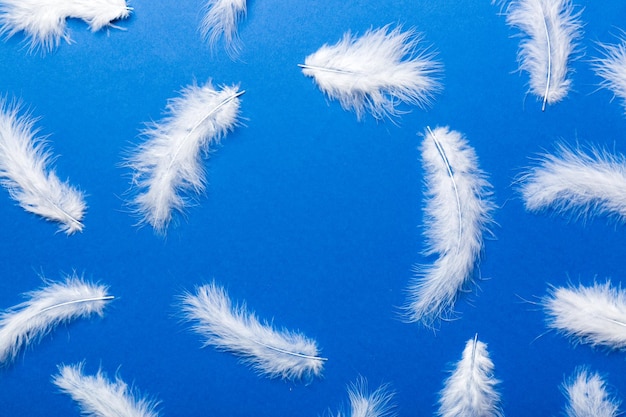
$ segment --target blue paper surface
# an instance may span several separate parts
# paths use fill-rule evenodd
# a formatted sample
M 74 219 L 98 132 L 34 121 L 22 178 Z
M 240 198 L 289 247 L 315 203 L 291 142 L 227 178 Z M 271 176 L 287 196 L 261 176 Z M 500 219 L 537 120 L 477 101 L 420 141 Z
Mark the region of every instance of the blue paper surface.
M 558 215 L 526 213 L 512 181 L 539 151 L 553 151 L 555 142 L 592 144 L 625 154 L 626 121 L 621 104 L 607 90 L 596 90 L 600 80 L 591 70 L 589 59 L 598 55 L 596 41 L 614 43 L 626 19 L 626 6 L 622 1 L 578 2 L 585 23 L 580 58 L 572 63 L 574 88 L 565 100 L 541 112 L 541 103 L 527 92 L 528 75 L 516 73 L 517 34 L 489 1 L 251 1 L 239 29 L 243 47 L 238 61 L 231 61 L 220 45 L 213 54 L 198 32 L 204 2 L 132 1 L 133 16 L 115 24 L 124 29 L 91 33 L 82 21 L 70 20 L 67 28 L 73 41 L 45 55 L 27 53 L 20 34 L 0 44 L 0 94 L 20 98 L 34 113 L 56 156 L 56 173 L 87 192 L 85 232 L 67 237 L 56 226 L 24 211 L 0 189 L 0 309 L 22 302 L 21 294 L 41 286 L 41 275 L 56 280 L 73 271 L 108 285 L 117 299 L 106 308 L 104 318 L 78 320 L 56 330 L 21 354 L 14 363 L 0 370 L 0 416 L 80 415 L 75 403 L 50 382 L 58 364 L 85 361 L 88 374 L 99 368 L 136 386 L 139 391 L 159 400 L 162 416 L 315 416 L 347 406 L 346 385 L 363 375 L 373 389 L 383 382 L 392 385 L 399 416 L 432 415 L 445 378 L 468 340 L 477 333 L 492 354 L 505 416 L 558 415 L 566 404 L 559 385 L 580 365 L 602 374 L 617 397 L 626 398 L 625 353 L 589 348 L 546 330 L 544 313 L 537 303 L 550 285 L 589 284 L 609 278 L 617 285 L 626 277 L 626 238 L 624 226 L 602 217 L 584 222 Z M 436 332 L 398 320 L 414 265 L 426 262 L 422 233 L 423 175 L 418 148 L 425 126 L 448 126 L 465 134 L 493 183 L 496 203 L 494 238 L 487 241 L 475 286 L 455 303 L 459 319 L 441 324 Z M 146 121 L 159 120 L 167 102 L 186 85 L 211 79 L 216 84 L 238 84 L 246 91 L 240 108 L 245 124 L 227 136 L 206 162 L 208 189 L 170 228 L 165 238 L 155 235 L 150 227 L 141 228 L 127 206 L 130 172 L 120 166 Z M 390 23 L 418 30 L 444 65 L 443 90 L 426 110 L 408 106 L 396 123 L 365 117 L 362 122 L 325 97 L 296 65 L 325 43 L 335 44 L 348 30 L 359 34 Z M 200 346 L 202 340 L 180 321 L 177 295 L 212 279 L 226 287 L 231 297 L 279 327 L 298 330 L 317 340 L 327 361 L 323 378 L 307 383 L 266 379 L 238 362 L 236 356 Z

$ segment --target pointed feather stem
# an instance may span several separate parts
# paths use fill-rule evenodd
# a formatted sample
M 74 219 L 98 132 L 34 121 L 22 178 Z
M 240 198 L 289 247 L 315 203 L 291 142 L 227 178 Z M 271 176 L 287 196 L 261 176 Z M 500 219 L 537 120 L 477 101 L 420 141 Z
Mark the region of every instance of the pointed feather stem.
M 543 22 L 546 36 L 547 48 L 548 52 L 547 71 L 547 76 L 546 87 L 545 91 L 541 110 L 544 112 L 546 108 L 551 81 L 552 63 L 551 43 L 550 38 L 549 32 L 546 20 L 544 15 Z
M 252 342 L 269 349 L 277 352 L 296 357 L 315 360 L 326 361 L 328 360 L 328 358 L 310 355 L 303 354 L 295 352 L 290 351 L 269 345 L 263 343 L 253 339 L 250 339 Z
M 75 300 L 68 301 L 47 307 L 37 313 L 40 314 L 53 309 L 62 307 L 64 306 L 77 304 L 82 303 L 97 301 L 105 301 L 112 300 L 115 298 L 112 294 L 107 296 L 97 297 L 86 298 Z

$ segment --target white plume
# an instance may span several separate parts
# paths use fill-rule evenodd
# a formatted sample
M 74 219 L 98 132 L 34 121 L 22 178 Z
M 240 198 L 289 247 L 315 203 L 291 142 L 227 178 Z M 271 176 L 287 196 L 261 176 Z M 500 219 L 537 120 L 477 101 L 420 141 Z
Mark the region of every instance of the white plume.
M 348 391 L 350 406 L 350 414 L 341 412 L 337 413 L 336 417 L 392 417 L 398 415 L 394 410 L 395 406 L 392 402 L 394 394 L 389 389 L 388 385 L 384 384 L 379 387 L 373 392 L 369 392 L 367 382 L 365 378 L 359 377 L 356 382 L 348 386 Z
M 240 52 L 241 44 L 237 31 L 237 24 L 246 13 L 246 0 L 208 0 L 205 8 L 206 12 L 201 24 L 200 30 L 204 38 L 209 42 L 210 46 L 214 49 L 219 39 L 223 37 L 226 51 L 232 59 Z
M 618 409 L 620 402 L 619 400 L 610 398 L 607 392 L 604 380 L 596 373 L 590 373 L 584 369 L 580 369 L 570 381 L 566 381 L 563 385 L 563 389 L 568 401 L 566 408 L 566 413 L 567 417 L 616 417 L 621 414 Z
M 624 33 L 619 40 L 619 44 L 606 44 L 600 43 L 599 46 L 603 56 L 592 60 L 592 66 L 596 74 L 603 79 L 600 85 L 609 90 L 617 97 L 621 100 L 626 113 L 626 39 Z

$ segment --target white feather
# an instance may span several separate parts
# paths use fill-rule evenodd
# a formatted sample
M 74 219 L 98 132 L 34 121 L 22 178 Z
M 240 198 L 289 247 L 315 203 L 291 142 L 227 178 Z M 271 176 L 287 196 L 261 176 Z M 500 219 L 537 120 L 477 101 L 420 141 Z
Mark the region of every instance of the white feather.
M 326 358 L 320 357 L 316 342 L 300 333 L 284 329 L 279 331 L 267 322 L 261 323 L 254 313 L 248 313 L 245 304 L 233 306 L 224 289 L 214 283 L 196 288 L 196 294 L 185 293 L 182 299 L 182 309 L 186 320 L 194 323 L 193 330 L 205 338 L 204 346 L 212 345 L 221 350 L 229 351 L 241 357 L 242 361 L 250 365 L 259 373 L 272 377 L 280 377 L 293 380 L 320 375 Z
M 8 191 L 11 197 L 19 203 L 21 207 L 48 220 L 60 223 L 59 228 L 69 235 L 77 231 L 82 231 L 83 226 L 81 222 L 86 208 L 82 193 L 65 182 L 61 182 L 53 170 L 48 168 L 53 158 L 51 154 L 46 148 L 46 143 L 43 138 L 37 137 L 38 131 L 34 126 L 36 120 L 28 114 L 20 115 L 21 107 L 19 103 L 8 104 L 5 99 L 0 96 L 0 182 Z
M 490 199 L 491 186 L 478 165 L 478 160 L 474 150 L 460 133 L 440 126 L 433 131 L 428 128 L 422 143 L 422 162 L 425 173 L 426 197 L 424 218 L 425 230 L 424 234 L 427 240 L 426 255 L 439 255 L 433 265 L 416 267 L 416 276 L 409 288 L 409 303 L 406 307 L 409 322 L 420 321 L 429 327 L 436 321 L 449 315 L 459 291 L 471 277 L 483 246 L 483 235 L 492 221 L 491 214 L 494 206 Z
M 571 0 L 514 0 L 507 6 L 507 23 L 511 26 L 519 29 L 525 36 L 521 42 L 518 54 L 519 69 L 528 72 L 530 77 L 530 91 L 542 99 L 542 110 L 545 110 L 546 104 L 553 104 L 562 100 L 568 93 L 571 88 L 571 80 L 569 76 L 568 62 L 572 57 L 576 47 L 576 42 L 581 36 L 582 25 L 580 21 L 580 13 L 575 13 L 573 5 Z
M 92 284 L 84 281 L 75 274 L 67 277 L 64 282 L 46 282 L 45 286 L 37 290 L 24 294 L 29 299 L 1 313 L 0 314 L 0 364 L 6 364 L 14 359 L 22 348 L 48 334 L 55 326 L 78 318 L 90 316 L 94 314 L 103 315 L 104 305 L 114 297 L 107 294 L 106 286 Z
M 31 51 L 39 49 L 46 51 L 50 51 L 59 45 L 62 38 L 70 43 L 70 38 L 66 30 L 66 18 L 72 18 L 83 19 L 89 26 L 92 32 L 98 31 L 106 26 L 112 26 L 112 22 L 119 19 L 127 18 L 131 10 L 126 4 L 125 0 L 0 0 L 0 35 L 4 35 L 9 38 L 23 31 L 30 46 Z
M 391 29 L 386 27 L 369 30 L 361 37 L 357 37 L 348 32 L 336 45 L 325 45 L 305 59 L 305 63 L 300 65 L 304 74 L 313 78 L 319 87 L 330 99 L 337 100 L 345 110 L 354 111 L 359 121 L 365 112 L 369 112 L 377 119 L 396 116 L 401 112 L 395 107 L 401 102 L 423 106 L 428 105 L 434 95 L 441 87 L 437 79 L 441 69 L 440 63 L 434 61 L 434 54 L 421 47 L 421 37 L 416 35 L 412 30 L 402 32 L 400 28 Z
M 620 402 L 619 400 L 610 398 L 607 392 L 604 380 L 596 373 L 590 373 L 582 369 L 568 382 L 564 382 L 563 389 L 568 401 L 566 408 L 566 415 L 569 417 L 616 417 L 620 414 L 618 409 Z
M 59 373 L 53 376 L 53 383 L 78 403 L 83 415 L 93 417 L 159 417 L 155 409 L 158 403 L 144 398 L 137 399 L 132 389 L 122 380 L 118 377 L 111 382 L 101 370 L 94 376 L 83 374 L 84 363 L 72 365 L 59 365 Z
M 348 386 L 348 391 L 350 406 L 350 410 L 349 417 L 392 417 L 397 414 L 394 410 L 395 406 L 392 402 L 394 393 L 390 392 L 388 386 L 385 384 L 379 387 L 374 391 L 370 393 L 368 389 L 367 382 L 364 378 L 359 378 L 356 382 Z M 335 417 L 343 417 L 345 413 L 339 412 Z
M 212 146 L 219 143 L 220 139 L 237 125 L 239 114 L 239 96 L 244 93 L 235 86 L 227 87 L 217 90 L 209 82 L 203 86 L 192 85 L 185 88 L 180 96 L 171 100 L 167 106 L 168 115 L 160 122 L 149 124 L 143 133 L 145 140 L 127 161 L 126 165 L 134 171 L 132 182 L 139 190 L 132 203 L 143 222 L 148 223 L 159 233 L 165 233 L 174 210 L 181 212 L 188 203 L 185 194 L 199 194 L 205 189 L 205 174 L 202 164 L 202 153 L 207 155 Z
M 499 417 L 503 416 L 500 406 L 500 396 L 495 386 L 500 382 L 493 377 L 494 365 L 489 356 L 486 344 L 477 340 L 477 335 L 475 338 L 468 340 L 464 349 L 461 360 L 457 364 L 449 378 L 445 381 L 445 385 L 440 394 L 438 415 L 442 417 Z
M 202 21 L 200 29 L 204 39 L 208 41 L 213 50 L 220 38 L 224 38 L 225 49 L 231 58 L 235 57 L 239 53 L 241 46 L 237 31 L 237 24 L 246 15 L 246 0 L 209 0 L 205 6 L 206 12 Z
M 593 346 L 604 346 L 615 349 L 626 349 L 626 291 L 611 286 L 610 280 L 603 284 L 595 283 L 591 286 L 587 287 L 580 285 L 576 288 L 553 287 L 543 300 L 543 304 L 547 317 L 547 326 L 573 339 L 577 342 L 589 344 Z
M 622 101 L 622 104 L 626 113 L 626 38 L 623 34 L 617 45 L 599 43 L 600 50 L 603 52 L 603 56 L 592 61 L 592 67 L 596 74 L 603 79 L 600 86 L 609 90 Z
M 571 212 L 582 218 L 600 215 L 614 216 L 622 222 L 626 221 L 626 162 L 622 155 L 613 155 L 605 151 L 592 148 L 588 154 L 579 148 L 570 149 L 563 145 L 558 145 L 555 154 L 540 154 L 537 166 L 528 169 L 519 177 L 519 186 L 527 211 L 538 212 L 549 208 L 559 212 Z

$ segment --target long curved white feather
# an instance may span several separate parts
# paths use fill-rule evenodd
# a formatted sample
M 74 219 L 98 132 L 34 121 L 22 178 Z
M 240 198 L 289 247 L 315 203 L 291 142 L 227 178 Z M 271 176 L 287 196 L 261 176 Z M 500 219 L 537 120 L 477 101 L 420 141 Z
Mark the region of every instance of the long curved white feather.
M 53 170 L 48 168 L 53 158 L 50 152 L 46 148 L 46 141 L 42 138 L 37 136 L 39 130 L 33 126 L 37 120 L 28 114 L 20 115 L 21 106 L 18 102 L 8 103 L 5 98 L 0 97 L 0 182 L 8 191 L 11 197 L 19 203 L 25 210 L 43 217 L 47 220 L 58 222 L 60 230 L 69 235 L 83 229 L 82 219 L 86 208 L 82 193 L 65 182 L 61 182 Z
M 539 156 L 537 166 L 527 169 L 519 178 L 519 188 L 527 210 L 534 212 L 551 209 L 561 213 L 570 212 L 576 216 L 584 218 L 593 216 L 606 215 L 615 217 L 622 222 L 626 221 L 626 161 L 623 155 L 614 155 L 604 150 L 590 147 L 590 152 L 586 153 L 580 148 L 572 149 L 560 144 L 554 154 L 543 154 Z
M 388 385 L 384 384 L 379 387 L 373 392 L 369 392 L 368 385 L 365 378 L 359 377 L 356 382 L 348 386 L 348 391 L 350 406 L 350 413 L 345 415 L 351 417 L 392 417 L 398 415 L 394 410 L 395 406 L 392 402 L 394 393 L 390 391 Z M 343 417 L 345 413 L 339 412 L 335 417 Z
M 626 34 L 622 34 L 618 44 L 611 44 L 599 43 L 599 49 L 604 55 L 592 61 L 592 67 L 595 73 L 603 79 L 600 86 L 609 90 L 622 101 L 622 105 L 626 113 Z
M 521 42 L 518 53 L 519 69 L 528 72 L 530 77 L 530 91 L 542 99 L 542 112 L 548 104 L 553 104 L 560 101 L 567 96 L 571 87 L 571 81 L 569 77 L 568 62 L 572 57 L 576 47 L 577 40 L 581 37 L 582 25 L 580 21 L 580 13 L 575 13 L 573 4 L 571 0 L 514 0 L 507 6 L 507 23 L 511 26 L 519 29 L 525 36 Z
M 611 398 L 607 392 L 605 383 L 598 373 L 590 373 L 585 369 L 581 369 L 568 381 L 563 384 L 563 390 L 568 402 L 565 410 L 567 417 L 616 417 L 621 414 L 618 409 L 620 402 L 618 399 Z
M 400 113 L 396 107 L 401 102 L 422 106 L 428 105 L 434 94 L 442 88 L 438 80 L 442 65 L 434 60 L 434 54 L 426 49 L 421 49 L 421 37 L 411 30 L 402 32 L 400 28 L 391 29 L 387 26 L 381 28 L 368 30 L 363 36 L 357 37 L 348 32 L 336 45 L 324 45 L 316 52 L 306 57 L 304 64 L 300 65 L 304 74 L 313 78 L 321 90 L 330 98 L 339 101 L 344 110 L 355 111 L 358 120 L 362 119 L 365 112 L 369 112 L 377 119 L 396 116 Z
M 248 364 L 261 374 L 271 377 L 280 377 L 293 380 L 320 375 L 326 358 L 320 357 L 316 342 L 300 333 L 287 330 L 276 330 L 269 322 L 261 323 L 254 313 L 248 313 L 245 304 L 233 306 L 225 290 L 214 282 L 196 288 L 196 294 L 185 293 L 182 298 L 182 311 L 186 320 L 194 323 L 193 330 L 205 338 L 204 346 L 212 345 L 221 350 L 229 351 L 241 357 L 243 362 Z
M 94 314 L 103 315 L 104 305 L 114 297 L 107 294 L 107 287 L 86 282 L 75 274 L 67 277 L 64 282 L 46 282 L 45 286 L 37 290 L 24 294 L 29 299 L 1 313 L 0 314 L 0 365 L 10 363 L 22 348 L 48 334 L 55 326 L 78 318 L 90 316 Z
M 491 215 L 494 205 L 490 199 L 491 187 L 484 172 L 480 170 L 475 152 L 461 133 L 451 130 L 447 127 L 438 127 L 434 131 L 429 128 L 425 134 L 421 149 L 425 176 L 426 192 L 425 214 L 425 236 L 427 240 L 426 255 L 439 255 L 432 265 L 416 267 L 416 276 L 409 287 L 409 302 L 406 308 L 407 320 L 413 322 L 419 321 L 428 326 L 450 314 L 458 293 L 471 277 L 483 246 L 483 235 L 487 233 L 489 224 L 493 222 Z
M 185 194 L 197 194 L 203 192 L 205 185 L 205 176 L 201 158 L 202 154 L 208 155 L 209 149 L 238 124 L 240 97 L 243 93 L 236 86 L 224 87 L 217 91 L 209 81 L 204 86 L 190 85 L 183 90 L 180 97 L 170 100 L 167 106 L 168 115 L 160 122 L 149 124 L 143 133 L 146 140 L 134 152 L 125 164 L 134 171 L 132 183 L 140 190 L 131 203 L 144 222 L 148 223 L 159 233 L 164 233 L 171 220 L 173 211 L 182 212 L 188 202 Z
M 554 329 L 577 342 L 589 344 L 593 346 L 604 346 L 615 349 L 626 349 L 626 292 L 620 287 L 614 288 L 608 280 L 603 284 L 596 283 L 588 287 L 581 285 L 577 287 L 552 287 L 542 303 L 547 317 L 546 321 L 549 328 Z
M 223 37 L 226 51 L 231 58 L 236 57 L 241 48 L 241 43 L 237 31 L 237 24 L 246 15 L 246 0 L 208 0 L 205 7 L 206 12 L 203 18 L 200 28 L 203 38 L 207 40 L 212 49 L 215 49 L 217 42 Z
M 500 405 L 500 395 L 496 389 L 496 385 L 500 382 L 493 375 L 494 365 L 489 356 L 486 344 L 476 338 L 468 340 L 464 349 L 461 360 L 457 364 L 449 378 L 445 381 L 445 385 L 440 394 L 438 415 L 442 417 L 499 417 L 503 415 Z
M 50 51 L 59 45 L 62 38 L 70 43 L 70 38 L 66 30 L 66 18 L 72 18 L 83 19 L 89 26 L 93 33 L 107 26 L 112 26 L 113 21 L 126 18 L 130 15 L 131 8 L 127 6 L 125 0 L 0 0 L 0 34 L 9 38 L 22 31 L 26 34 L 26 41 L 30 43 L 30 50 L 37 50 Z
M 53 383 L 64 393 L 70 395 L 72 399 L 78 403 L 83 415 L 93 417 L 158 417 L 158 412 L 154 409 L 158 406 L 158 402 L 144 398 L 137 399 L 133 389 L 129 387 L 121 378 L 116 377 L 115 381 L 110 381 L 100 369 L 95 376 L 84 375 L 83 371 L 84 363 L 72 365 L 59 365 L 59 373 L 53 376 Z

